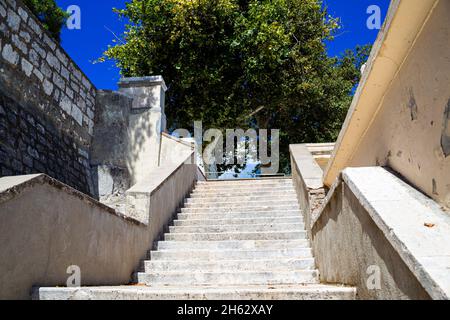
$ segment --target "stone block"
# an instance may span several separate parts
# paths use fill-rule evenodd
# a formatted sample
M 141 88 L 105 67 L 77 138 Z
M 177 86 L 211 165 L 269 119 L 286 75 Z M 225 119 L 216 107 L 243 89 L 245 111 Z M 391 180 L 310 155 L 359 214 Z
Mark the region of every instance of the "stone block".
M 23 8 L 19 7 L 17 11 L 18 11 L 18 13 L 24 22 L 26 23 L 28 19 L 28 14 Z
M 20 31 L 20 37 L 23 38 L 26 43 L 29 43 L 31 41 L 31 37 L 29 33 L 25 31 Z
M 32 44 L 32 48 L 44 59 L 46 58 L 47 54 L 47 53 L 37 42 L 33 42 Z
M 43 31 L 36 21 L 32 18 L 33 19 L 29 19 L 28 24 L 29 27 L 34 31 L 36 36 L 39 38 L 40 38 L 43 32 Z
M 53 39 L 52 39 L 46 34 L 44 34 L 43 39 L 44 43 L 45 43 L 49 46 L 51 50 L 55 50 L 56 49 L 56 45 Z
M 66 113 L 70 115 L 71 114 L 72 104 L 69 98 L 65 95 L 61 98 L 60 106 Z
M 57 57 L 62 64 L 62 65 L 67 66 L 68 62 L 68 59 L 65 53 L 63 53 L 60 49 L 56 49 L 56 51 L 55 52 Z
M 59 74 L 55 73 L 53 73 L 53 83 L 63 91 L 65 91 L 65 82 Z
M 79 108 L 75 105 L 72 105 L 72 109 L 71 114 L 72 116 L 79 125 L 82 126 L 83 122 L 83 114 Z
M 6 10 L 6 9 L 3 5 L 0 4 L 0 16 L 5 17 L 7 13 Z
M 54 85 L 49 81 L 46 78 L 43 83 L 43 88 L 45 93 L 50 96 L 52 94 Z
M 27 76 L 30 77 L 32 73 L 33 69 L 33 66 L 29 61 L 24 58 L 22 58 L 21 61 L 21 65 L 22 71 L 24 71 Z
M 6 2 L 8 2 L 10 6 L 14 9 L 16 9 L 17 4 L 15 0 L 6 0 Z
M 19 56 L 17 52 L 14 50 L 10 44 L 6 44 L 3 49 L 2 53 L 2 57 L 8 62 L 11 64 L 16 65 L 17 65 L 19 60 Z
M 10 28 L 15 32 L 18 32 L 20 27 L 20 18 L 13 10 L 9 9 L 7 13 L 7 23 Z
M 40 67 L 40 57 L 38 53 L 33 49 L 31 49 L 29 53 L 29 58 L 32 64 L 36 67 Z M 47 75 L 48 77 L 50 76 L 48 75 Z M 42 67 L 41 68 L 42 70 Z
M 15 47 L 19 49 L 23 54 L 27 55 L 28 53 L 28 49 L 26 45 L 23 41 L 21 41 L 18 35 L 13 35 L 12 37 L 12 41 Z
M 44 76 L 38 69 L 34 69 L 33 72 L 33 74 L 35 74 L 39 81 L 43 82 L 44 80 Z
M 68 70 L 69 69 L 67 69 L 63 66 L 61 66 L 61 76 L 67 80 L 68 82 L 70 79 L 70 74 Z
M 60 70 L 60 64 L 59 60 L 51 53 L 49 51 L 47 54 L 46 60 L 50 66 L 56 70 L 58 73 Z

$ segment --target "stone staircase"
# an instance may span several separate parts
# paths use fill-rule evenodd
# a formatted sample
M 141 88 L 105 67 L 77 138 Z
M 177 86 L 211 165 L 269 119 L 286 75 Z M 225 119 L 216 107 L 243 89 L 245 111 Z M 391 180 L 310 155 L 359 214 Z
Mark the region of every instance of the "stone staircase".
M 268 179 L 233 181 L 200 182 L 182 209 L 165 239 L 157 244 L 157 250 L 150 252 L 148 261 L 144 261 L 142 272 L 136 275 L 138 285 L 125 287 L 61 289 L 52 292 L 51 289 L 41 289 L 40 298 L 119 299 L 260 299 L 355 299 L 355 292 L 353 288 L 320 284 L 318 274 L 293 185 L 291 179 Z

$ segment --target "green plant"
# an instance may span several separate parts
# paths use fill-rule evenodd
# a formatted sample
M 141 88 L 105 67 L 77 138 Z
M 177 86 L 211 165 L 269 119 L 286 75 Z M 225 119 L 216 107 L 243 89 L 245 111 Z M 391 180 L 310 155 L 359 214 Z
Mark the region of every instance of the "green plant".
M 352 93 L 360 77 L 360 67 L 367 57 L 369 47 L 360 47 L 353 51 L 347 51 L 342 58 L 329 58 L 326 51 L 325 40 L 332 40 L 334 32 L 339 28 L 339 20 L 329 16 L 321 1 L 314 0 L 133 0 L 126 4 L 126 8 L 115 12 L 129 20 L 123 39 L 119 40 L 105 52 L 103 59 L 114 59 L 124 76 L 144 76 L 154 74 L 162 74 L 169 85 L 166 108 L 170 127 L 191 129 L 195 120 L 202 120 L 205 128 L 281 128 L 281 163 L 283 172 L 289 172 L 289 143 L 334 141 L 337 137 L 352 98 Z
M 29 8 L 38 18 L 44 26 L 50 33 L 57 42 L 60 42 L 60 34 L 64 24 L 68 16 L 68 14 L 64 11 L 56 4 L 55 0 L 24 0 L 24 2 Z

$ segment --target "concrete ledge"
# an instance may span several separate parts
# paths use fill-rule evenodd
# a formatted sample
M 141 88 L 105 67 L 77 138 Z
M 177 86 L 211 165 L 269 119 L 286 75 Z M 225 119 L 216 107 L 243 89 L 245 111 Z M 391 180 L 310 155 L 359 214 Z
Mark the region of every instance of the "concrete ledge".
M 355 294 L 354 288 L 320 285 L 312 285 L 300 287 L 290 286 L 248 286 L 242 287 L 234 286 L 210 287 L 186 286 L 181 288 L 163 287 L 151 287 L 133 286 L 113 287 L 79 288 L 36 288 L 34 292 L 34 298 L 37 300 L 146 300 L 214 300 L 218 301 L 231 300 L 354 300 Z
M 329 149 L 332 144 L 322 144 L 318 145 L 312 144 L 300 144 L 298 145 L 290 145 L 291 162 L 292 172 L 292 179 L 294 183 L 300 207 L 303 213 L 307 231 L 310 236 L 312 221 L 315 220 L 322 202 L 325 197 L 325 189 L 322 181 L 323 173 L 322 169 L 316 161 L 311 151 L 311 147 L 317 150 Z
M 192 149 L 196 148 L 195 147 L 195 142 L 190 142 L 173 136 L 165 132 L 162 132 L 162 136 L 165 138 L 169 139 L 181 144 L 186 145 L 184 146 L 189 147 Z
M 290 145 L 290 150 L 291 156 L 296 167 L 300 173 L 303 180 L 305 184 L 308 189 L 319 189 L 323 188 L 323 181 L 322 183 L 323 172 L 319 165 L 315 162 L 314 158 L 307 145 L 301 144 L 303 145 Z
M 44 175 L 34 175 L 30 176 L 0 178 L 0 240 L 2 244 L 0 252 L 0 299 L 31 299 L 30 290 L 34 285 L 51 286 L 65 286 L 70 275 L 66 273 L 69 266 L 75 265 L 81 268 L 81 283 L 85 285 L 128 284 L 131 280 L 131 276 L 151 246 L 150 234 L 146 226 L 135 220 L 120 214 L 89 197 L 67 186 Z
M 321 272 L 322 282 L 338 282 L 358 287 L 358 296 L 363 299 L 450 299 L 450 217 L 434 202 L 385 169 L 378 167 L 374 168 L 348 168 L 342 174 L 342 178 L 337 181 L 329 192 L 319 216 L 313 221 L 312 236 L 313 247 L 316 254 L 316 261 Z M 368 271 L 369 266 L 377 266 L 381 272 L 381 288 L 374 290 L 367 288 Z
M 370 215 L 373 220 L 421 283 L 433 299 L 450 299 L 450 216 L 443 211 L 436 203 L 395 176 L 382 168 L 360 169 L 355 168 L 343 170 L 343 179 Z
M 0 240 L 2 244 L 0 252 L 0 299 L 31 299 L 30 291 L 33 286 L 65 286 L 69 276 L 66 272 L 68 267 L 74 265 L 79 266 L 81 270 L 81 285 L 86 286 L 113 285 L 125 285 L 131 282 L 132 276 L 153 245 L 163 233 L 166 227 L 193 188 L 198 178 L 198 168 L 193 162 L 193 152 L 185 161 L 177 165 L 167 165 L 156 170 L 127 193 L 129 210 L 128 215 L 123 215 L 87 196 L 45 175 L 10 177 L 0 178 Z
M 119 82 L 119 86 L 124 88 L 126 87 L 153 86 L 161 85 L 164 91 L 167 91 L 167 87 L 164 80 L 162 76 L 157 76 L 137 77 L 121 78 Z
M 105 205 L 85 194 L 80 192 L 75 189 L 44 174 L 37 174 L 31 175 L 6 177 L 0 178 L 0 205 L 14 199 L 22 194 L 33 190 L 36 186 L 45 185 L 51 186 L 77 198 L 93 206 L 100 208 L 105 212 L 118 217 L 135 225 L 144 225 L 139 221 L 121 213 L 112 208 Z
M 198 176 L 197 167 L 194 158 L 195 154 L 192 150 L 190 155 L 180 163 L 164 165 L 154 170 L 139 183 L 128 190 L 126 194 L 127 200 L 127 215 L 147 225 L 155 227 L 155 219 L 160 221 L 156 223 L 160 230 L 158 232 L 162 232 L 162 226 L 168 224 L 175 213 L 177 209 L 181 207 L 185 199 L 193 189 Z

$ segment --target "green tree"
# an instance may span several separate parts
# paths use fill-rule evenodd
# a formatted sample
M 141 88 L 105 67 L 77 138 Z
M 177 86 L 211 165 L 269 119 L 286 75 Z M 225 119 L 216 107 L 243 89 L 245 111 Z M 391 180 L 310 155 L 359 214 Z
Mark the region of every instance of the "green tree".
M 127 30 L 122 38 L 107 49 L 104 58 L 114 59 L 124 76 L 143 76 L 161 73 L 169 84 L 167 107 L 170 128 L 191 128 L 195 120 L 202 120 L 205 127 L 224 128 L 281 128 L 281 164 L 283 172 L 289 172 L 289 143 L 332 141 L 336 139 L 351 101 L 353 89 L 359 80 L 361 63 L 365 61 L 368 51 L 365 46 L 346 53 L 342 58 L 329 58 L 326 53 L 325 40 L 332 40 L 334 32 L 339 28 L 339 20 L 329 16 L 321 1 L 313 0 L 131 0 L 123 10 L 116 10 L 120 16 L 128 19 Z
M 24 2 L 43 24 L 45 28 L 49 31 L 53 38 L 58 42 L 60 42 L 60 34 L 64 24 L 68 16 L 68 14 L 64 11 L 56 4 L 55 0 L 24 0 Z

